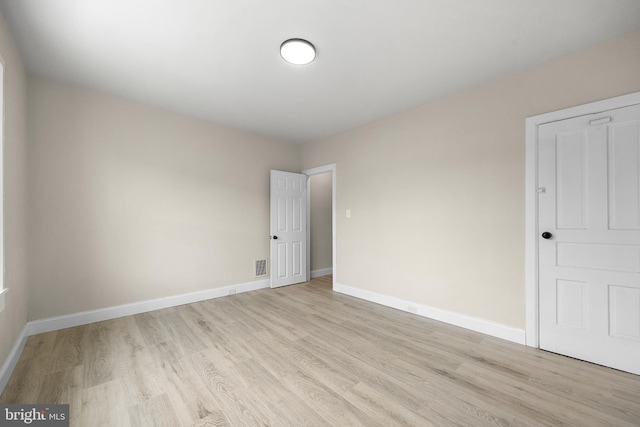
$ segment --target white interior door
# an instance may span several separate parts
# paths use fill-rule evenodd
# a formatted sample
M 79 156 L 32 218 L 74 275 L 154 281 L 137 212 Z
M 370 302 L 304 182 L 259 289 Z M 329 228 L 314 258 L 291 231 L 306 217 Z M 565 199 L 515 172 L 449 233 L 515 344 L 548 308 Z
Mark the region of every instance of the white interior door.
M 271 246 L 270 250 L 271 262 L 271 288 L 289 285 L 307 281 L 307 175 L 271 170 L 270 214 Z
M 541 125 L 538 132 L 539 180 L 539 335 L 541 348 L 630 372 L 640 375 L 640 104 L 618 109 Z

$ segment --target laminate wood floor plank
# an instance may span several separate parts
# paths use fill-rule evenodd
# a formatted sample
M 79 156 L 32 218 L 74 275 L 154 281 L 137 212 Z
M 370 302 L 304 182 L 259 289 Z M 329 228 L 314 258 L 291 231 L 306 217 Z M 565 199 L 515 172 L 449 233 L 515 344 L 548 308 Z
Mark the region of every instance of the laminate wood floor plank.
M 376 420 L 380 421 L 385 425 L 390 425 L 424 427 L 438 427 L 438 425 L 427 420 L 411 411 L 384 395 L 378 392 L 367 385 L 362 383 L 359 383 L 344 394 L 344 398 L 355 406 L 366 412 L 370 412 Z
M 230 427 L 229 422 L 222 412 L 220 412 L 213 414 L 208 415 L 204 418 L 192 425 L 192 427 Z
M 229 378 L 233 373 L 227 372 L 221 367 L 204 354 L 199 352 L 189 355 L 192 367 L 196 373 L 201 379 L 225 415 L 230 421 L 231 425 L 256 426 L 268 425 L 269 420 L 263 417 L 250 406 L 247 403 L 247 397 L 238 393 L 242 391 L 234 388 Z
M 165 341 L 167 342 L 162 342 L 148 346 L 151 355 L 157 363 L 165 361 L 173 360 L 177 360 L 182 358 L 186 355 L 180 348 L 177 344 L 172 341 Z
M 240 376 L 246 383 L 248 387 L 254 390 L 266 400 L 279 419 L 286 420 L 282 425 L 294 425 L 302 427 L 325 426 L 329 424 L 327 420 L 323 418 L 309 405 L 302 399 L 290 390 L 286 394 L 282 392 L 282 386 L 279 379 L 273 375 L 263 366 L 257 360 L 253 359 L 248 361 L 237 364 L 236 368 L 241 375 Z
M 39 395 L 36 402 L 44 402 L 54 404 L 69 404 L 70 418 L 79 419 L 81 415 L 82 405 L 83 373 L 83 366 L 78 366 L 66 371 L 57 371 L 46 375 L 42 384 Z
M 203 309 L 208 312 L 208 318 L 210 318 L 215 325 L 224 325 L 238 321 L 243 316 L 243 312 L 237 312 L 238 305 L 233 301 L 235 297 L 241 296 L 243 294 L 238 294 L 231 298 L 220 298 L 197 303 L 196 308 Z
M 342 328 L 341 321 L 336 315 L 332 316 L 327 316 L 320 311 L 307 307 L 301 307 L 296 303 L 284 297 L 278 299 L 274 301 L 274 297 L 266 298 L 262 295 L 259 300 L 260 302 L 259 308 L 268 307 L 276 302 L 279 304 L 274 309 L 283 315 L 293 319 L 297 328 L 304 330 L 306 333 L 290 336 L 292 339 L 300 337 L 305 337 L 316 332 L 320 329 L 325 329 Z M 262 325 L 260 311 L 255 311 L 250 316 L 255 321 L 259 321 Z M 262 330 L 271 330 L 263 326 Z
M 532 387 L 528 389 L 521 386 L 520 389 L 510 387 L 508 383 L 502 382 L 496 377 L 491 382 L 479 376 L 469 376 L 464 364 L 463 366 L 454 372 L 449 373 L 452 379 L 461 384 L 469 394 L 473 395 L 477 399 L 481 399 L 491 405 L 504 411 L 512 411 L 513 408 L 517 408 L 517 412 L 531 422 L 536 421 L 542 425 L 551 426 L 563 425 L 568 426 L 575 425 L 575 413 L 571 411 L 570 405 L 564 406 L 556 401 L 541 399 Z
M 478 346 L 476 350 L 482 350 L 485 358 L 474 360 L 479 363 L 470 364 L 466 366 L 485 370 L 492 375 L 510 377 L 519 387 L 526 386 L 534 386 L 548 393 L 551 400 L 567 399 L 590 408 L 596 408 L 600 411 L 630 422 L 640 419 L 640 405 L 630 405 L 622 399 L 613 396 L 613 387 L 620 387 L 621 379 L 633 385 L 634 398 L 638 398 L 638 386 L 637 381 L 629 381 L 634 376 L 624 375 L 613 382 L 602 376 L 608 373 L 617 377 L 619 372 L 591 364 L 582 364 L 581 369 L 575 372 L 580 376 L 571 375 L 573 368 L 572 359 L 546 352 L 534 351 L 525 347 L 521 358 L 514 362 L 509 356 L 510 352 L 501 350 L 503 343 L 498 346 Z M 520 382 L 522 375 L 512 375 L 516 370 L 522 368 L 529 372 L 527 382 Z M 510 350 L 514 349 L 512 344 Z
M 148 348 L 137 352 L 132 360 L 131 369 L 126 372 L 118 372 L 117 377 L 121 382 L 124 388 L 124 393 L 130 405 L 138 405 L 143 403 L 150 399 L 157 397 L 165 392 L 167 385 L 167 379 L 163 371 L 154 362 L 153 356 Z
M 520 387 L 534 386 L 549 393 L 548 398 L 553 401 L 567 399 L 574 401 L 587 408 L 597 407 L 599 412 L 605 412 L 628 421 L 640 419 L 640 405 L 629 405 L 621 402 L 621 399 L 612 398 L 612 387 L 620 387 L 620 381 L 610 382 L 601 376 L 606 374 L 602 367 L 591 364 L 582 364 L 581 369 L 575 370 L 574 363 L 569 363 L 572 359 L 550 353 L 537 351 L 527 357 L 523 352 L 523 357 L 516 360 L 509 357 L 510 353 L 494 346 L 479 345 L 468 351 L 470 361 L 474 362 L 472 366 L 484 369 L 498 377 L 507 376 L 520 383 Z M 462 344 L 441 336 L 440 341 L 450 346 L 461 348 Z M 633 395 L 638 396 L 638 387 L 637 382 L 633 382 L 635 391 Z M 610 370 L 609 374 L 617 374 L 617 371 Z M 624 379 L 628 380 L 628 376 L 624 375 Z
M 425 384 L 422 379 L 414 379 L 401 378 L 386 370 L 379 370 L 352 353 L 341 351 L 327 341 L 316 337 L 308 337 L 303 340 L 307 348 L 327 363 L 344 372 L 349 372 L 358 377 L 367 379 L 366 384 L 378 393 L 404 407 L 408 410 L 417 413 L 422 412 L 425 422 L 432 422 L 439 426 L 456 425 L 470 425 L 475 418 L 469 418 L 462 416 L 454 400 L 443 403 L 442 390 Z M 459 420 L 456 422 L 450 421 L 455 419 Z M 447 418 L 449 414 L 452 418 Z
M 114 427 L 118 426 L 125 427 L 131 427 L 131 421 L 129 415 L 129 403 L 126 399 L 125 390 L 125 385 L 118 379 L 87 387 L 82 390 L 82 407 L 80 419 L 76 419 L 70 418 L 70 425 L 81 427 L 79 426 Z
M 188 359 L 168 359 L 155 362 L 163 373 L 165 380 L 163 388 L 172 403 L 178 419 L 181 425 L 190 426 L 201 422 L 208 417 L 212 416 L 212 420 L 218 420 L 219 423 L 224 416 L 220 407 L 200 378 L 193 370 Z
M 307 348 L 328 364 L 341 371 L 358 378 L 366 378 L 366 383 L 381 392 L 395 397 L 407 407 L 411 410 L 416 410 L 424 404 L 424 399 L 422 395 L 415 393 L 411 388 L 412 386 L 371 366 L 370 364 L 364 363 L 354 354 L 338 349 L 323 339 L 315 337 L 308 337 L 300 341 Z
M 109 331 L 100 323 L 88 325 L 82 338 L 83 352 L 83 360 L 84 372 L 83 383 L 85 387 L 90 387 L 104 383 L 113 380 L 112 358 L 119 356 L 110 346 Z
M 132 427 L 175 427 L 181 425 L 176 417 L 171 402 L 166 394 L 162 394 L 137 405 L 129 407 L 129 416 Z
M 81 327 L 74 327 L 57 331 L 54 346 L 50 355 L 51 371 L 59 371 L 68 370 L 83 364 L 83 336 L 85 329 Z
M 252 335 L 255 337 L 251 351 L 253 355 L 253 361 L 259 365 L 272 378 L 278 378 L 282 384 L 282 378 L 286 375 L 299 375 L 301 380 L 299 383 L 294 382 L 282 385 L 292 390 L 323 390 L 318 394 L 310 394 L 312 402 L 317 398 L 323 398 L 331 403 L 331 397 L 332 391 L 327 389 L 326 385 L 312 375 L 308 375 L 304 368 L 304 364 L 297 358 L 289 356 L 290 345 L 281 346 L 280 344 L 286 342 L 286 339 L 273 337 L 273 334 L 278 334 L 275 331 L 269 332 L 260 331 Z M 312 405 L 321 415 L 323 411 Z M 345 378 L 349 376 L 349 373 L 342 371 Z M 340 382 L 349 381 L 346 379 L 339 379 Z M 292 395 L 298 395 L 298 392 L 292 392 Z M 328 391 L 328 399 L 324 390 Z
M 212 319 L 210 319 L 207 312 L 203 312 L 201 307 L 194 304 L 179 306 L 178 314 L 182 319 L 205 344 L 212 340 L 213 329 L 222 324 L 217 323 Z
M 640 426 L 640 377 L 502 340 L 333 292 L 330 277 L 321 277 L 304 284 L 274 289 L 266 289 L 130 316 L 30 337 L 13 373 L 0 397 L 0 403 L 69 403 L 71 426 L 281 426 L 563 426 Z
M 438 364 L 442 366 L 457 367 L 462 363 L 463 359 L 460 355 L 434 346 L 431 339 L 427 338 L 417 341 L 412 338 L 396 334 L 392 335 L 365 326 L 354 324 L 350 322 L 344 322 L 344 326 L 349 329 L 357 330 L 359 335 L 370 342 L 375 342 L 378 349 L 384 349 L 393 354 L 397 353 L 401 354 L 405 353 L 410 355 L 414 355 L 422 359 L 428 358 L 431 365 Z
M 269 341 L 265 342 L 261 340 L 263 347 L 259 352 L 262 365 L 268 368 L 273 376 L 277 377 L 287 388 L 293 391 L 296 395 L 300 396 L 324 418 L 328 420 L 330 425 L 361 426 L 382 426 L 382 424 L 347 401 L 328 387 L 310 376 L 289 360 L 285 358 L 285 352 L 270 345 Z
M 449 419 L 459 417 L 468 425 L 512 425 L 513 414 L 500 410 L 500 405 L 496 405 L 494 399 L 487 399 L 481 400 L 477 399 L 478 395 L 483 393 L 487 390 L 476 383 L 467 383 L 454 376 L 455 369 L 433 367 L 430 363 L 428 369 L 420 369 L 413 363 L 408 363 L 400 356 L 378 367 L 399 379 L 404 383 L 411 385 L 414 390 L 421 390 L 425 398 L 438 405 L 438 412 L 446 414 Z M 422 413 L 422 409 L 418 408 L 418 413 Z
M 12 404 L 26 402 L 36 402 L 40 394 L 46 375 L 50 373 L 49 367 L 50 365 L 48 358 L 41 359 L 31 358 L 24 360 L 20 359 L 17 363 L 10 379 L 5 388 L 0 396 L 0 403 Z
M 578 384 L 585 385 L 585 377 L 590 378 L 592 384 L 599 384 L 591 389 L 596 392 L 600 392 L 609 397 L 614 390 L 627 390 L 637 397 L 638 383 L 638 376 L 624 372 L 594 364 L 582 362 L 575 359 L 550 352 L 528 347 L 524 347 L 514 343 L 492 337 L 485 336 L 482 342 L 484 351 L 491 352 L 500 357 L 499 364 L 507 364 L 513 369 L 519 365 L 529 365 L 532 376 L 542 375 L 546 376 L 551 375 L 556 377 L 556 381 L 563 382 L 567 385 Z M 508 356 L 514 354 L 518 354 L 517 358 Z
M 337 393 L 344 393 L 359 383 L 357 376 L 345 371 L 336 369 L 331 365 L 326 363 L 316 355 L 302 346 L 292 341 L 287 341 L 285 337 L 279 336 L 275 331 L 269 334 L 263 333 L 259 333 L 255 336 L 269 348 L 277 348 L 281 359 L 286 361 L 298 370 L 302 371 L 320 383 Z
M 159 321 L 159 315 L 162 310 L 158 311 L 138 314 L 133 316 L 134 319 L 147 345 L 151 345 L 163 342 L 171 341 L 171 337 L 163 323 Z
M 498 351 L 488 346 L 484 346 L 476 342 L 470 342 L 453 335 L 450 340 L 446 340 L 446 335 L 438 332 L 434 332 L 427 343 L 429 350 L 438 353 L 448 354 L 453 358 L 462 362 L 472 362 L 489 366 L 497 367 L 503 373 L 508 373 L 514 377 L 524 381 L 528 379 L 535 368 L 528 364 L 523 363 L 519 361 L 515 363 L 505 352 Z
M 35 358 L 42 359 L 50 357 L 53 350 L 56 344 L 58 332 L 54 332 L 37 334 L 38 335 L 33 335 L 28 338 L 20 358 L 23 360 Z
M 598 401 L 576 400 L 574 395 L 558 395 L 546 387 L 542 388 L 532 383 L 525 384 L 493 370 L 477 364 L 465 363 L 456 370 L 456 374 L 495 390 L 499 393 L 505 393 L 522 402 L 533 407 L 543 407 L 549 412 L 560 412 L 569 416 L 564 420 L 569 425 L 582 422 L 576 415 L 580 413 L 579 417 L 587 416 L 593 425 L 605 425 L 634 426 L 639 418 L 625 420 L 627 414 L 622 412 L 610 411 L 608 405 L 598 405 Z
M 237 310 L 241 310 L 248 316 L 253 318 L 263 324 L 266 329 L 275 331 L 291 340 L 308 335 L 308 331 L 300 327 L 299 325 L 288 320 L 286 313 L 281 307 L 275 307 L 269 303 L 263 302 L 260 306 L 260 310 L 258 311 L 247 308 L 246 304 L 239 303 Z M 238 297 L 242 297 L 245 295 L 241 295 Z
M 102 323 L 103 328 L 107 333 L 108 346 L 112 357 L 110 362 L 113 376 L 120 377 L 136 370 L 137 366 L 143 366 L 147 363 L 144 359 L 148 356 L 148 351 L 146 343 L 135 321 L 132 317 L 123 317 Z
M 251 376 L 247 377 L 238 375 L 240 363 L 236 363 L 216 349 L 208 349 L 202 352 L 220 371 L 226 374 L 226 378 L 229 384 L 251 410 L 252 414 L 258 419 L 263 420 L 265 425 L 285 425 L 291 421 L 291 416 L 287 411 L 283 411 L 281 406 L 284 401 L 277 396 L 265 395 L 261 394 L 261 387 L 253 383 Z M 295 403 L 295 399 L 290 399 L 289 403 Z M 256 363 L 253 361 L 243 362 L 244 363 Z M 233 419 L 229 420 L 234 423 Z
M 190 327 L 184 320 L 180 313 L 185 310 L 182 305 L 181 307 L 162 310 L 159 316 L 162 323 L 163 323 L 171 338 L 182 350 L 189 354 L 197 352 L 208 347 L 200 337 L 197 331 Z

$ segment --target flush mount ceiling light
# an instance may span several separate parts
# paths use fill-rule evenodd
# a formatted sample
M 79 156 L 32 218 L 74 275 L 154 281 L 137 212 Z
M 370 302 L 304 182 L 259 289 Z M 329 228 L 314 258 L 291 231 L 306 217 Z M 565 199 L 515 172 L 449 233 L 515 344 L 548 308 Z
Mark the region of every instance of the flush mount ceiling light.
M 308 41 L 303 39 L 293 38 L 295 39 L 290 39 L 283 42 L 280 48 L 280 52 L 283 59 L 288 62 L 295 65 L 304 65 L 308 64 L 314 60 L 316 55 L 315 47 Z

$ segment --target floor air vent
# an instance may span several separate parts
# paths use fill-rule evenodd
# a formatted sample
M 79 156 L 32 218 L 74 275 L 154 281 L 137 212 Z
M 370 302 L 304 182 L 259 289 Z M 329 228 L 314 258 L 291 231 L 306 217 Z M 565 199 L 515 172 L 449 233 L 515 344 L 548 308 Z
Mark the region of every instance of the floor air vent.
M 255 263 L 255 275 L 256 277 L 265 276 L 267 275 L 267 265 L 266 260 L 256 260 Z

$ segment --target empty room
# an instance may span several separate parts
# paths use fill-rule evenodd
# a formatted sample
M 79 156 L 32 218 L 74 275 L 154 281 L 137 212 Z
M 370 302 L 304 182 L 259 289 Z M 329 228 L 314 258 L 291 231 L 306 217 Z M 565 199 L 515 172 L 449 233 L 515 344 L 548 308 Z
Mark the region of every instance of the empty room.
M 351 1 L 157 0 L 0 0 L 0 190 L 0 261 L 0 425 L 113 426 L 640 426 L 640 2 L 636 0 L 355 0 Z

